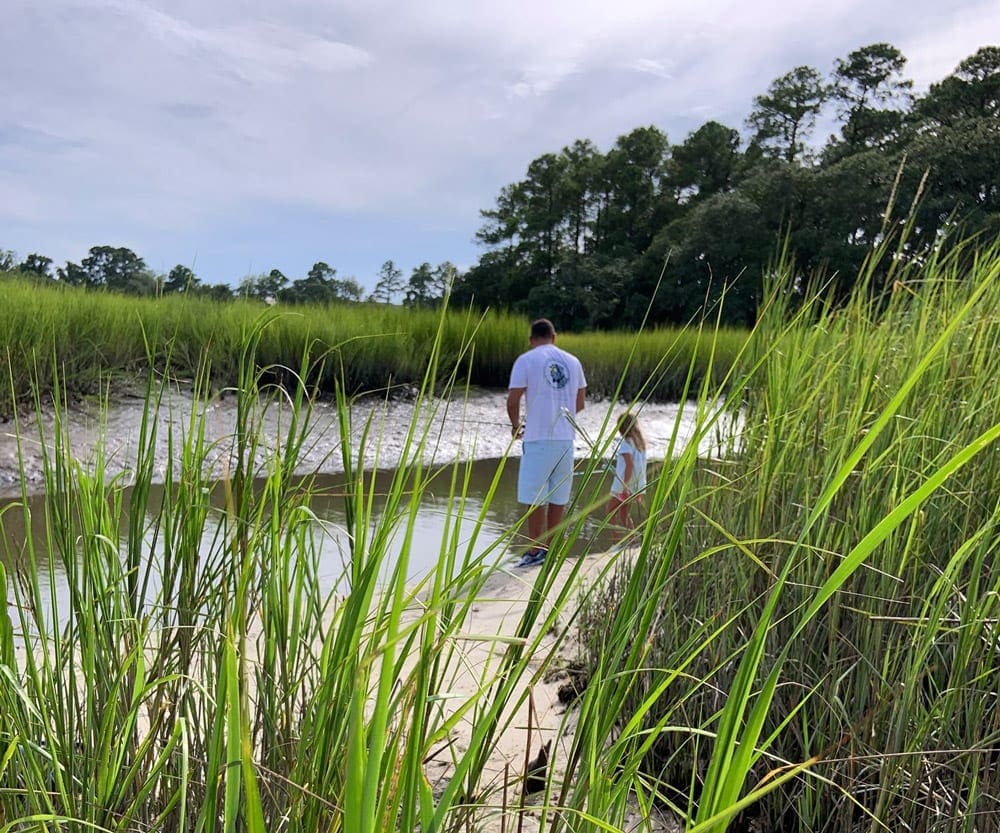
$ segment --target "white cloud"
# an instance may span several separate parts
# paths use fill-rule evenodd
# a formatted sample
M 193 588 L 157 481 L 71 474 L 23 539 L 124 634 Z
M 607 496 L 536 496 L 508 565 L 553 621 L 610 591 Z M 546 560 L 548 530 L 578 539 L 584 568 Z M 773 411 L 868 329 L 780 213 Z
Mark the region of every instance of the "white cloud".
M 551 61 L 545 65 L 536 65 L 525 68 L 519 81 L 509 87 L 509 97 L 516 98 L 531 96 L 541 96 L 552 92 L 566 79 L 578 71 L 576 61 L 565 59 Z
M 955 71 L 959 63 L 983 46 L 1000 44 L 1000 3 L 995 0 L 982 0 L 965 8 L 962 12 L 949 15 L 935 21 L 930 26 L 916 30 L 896 44 L 908 59 L 907 72 L 913 78 L 916 90 L 925 91 L 931 84 L 940 80 Z
M 671 69 L 673 65 L 672 61 L 647 58 L 638 58 L 625 65 L 636 72 L 653 75 L 659 78 L 668 79 L 673 77 Z
M 230 25 L 215 27 L 200 27 L 138 0 L 99 0 L 97 5 L 108 11 L 133 19 L 137 25 L 162 42 L 169 49 L 175 49 L 215 61 L 225 71 L 229 71 L 248 83 L 280 82 L 294 72 L 305 70 L 322 73 L 336 72 L 358 68 L 370 62 L 371 56 L 364 50 L 352 45 L 317 37 L 307 32 L 270 20 L 238 20 Z M 84 8 L 94 6 L 89 2 Z

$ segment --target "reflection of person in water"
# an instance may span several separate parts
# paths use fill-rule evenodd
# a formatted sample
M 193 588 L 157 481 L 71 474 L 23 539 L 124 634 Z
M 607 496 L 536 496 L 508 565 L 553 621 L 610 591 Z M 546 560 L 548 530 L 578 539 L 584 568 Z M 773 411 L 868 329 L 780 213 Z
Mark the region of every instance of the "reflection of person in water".
M 557 347 L 555 329 L 548 319 L 539 319 L 531 324 L 529 342 L 532 348 L 516 358 L 511 372 L 507 402 L 507 411 L 514 437 L 524 440 L 518 480 L 518 501 L 530 507 L 527 522 L 530 545 L 520 563 L 525 566 L 542 562 L 547 554 L 553 529 L 561 523 L 570 498 L 573 473 L 573 452 L 574 426 L 567 417 L 584 409 L 586 382 L 581 364 L 575 356 Z M 525 419 L 521 421 L 521 398 L 525 399 Z

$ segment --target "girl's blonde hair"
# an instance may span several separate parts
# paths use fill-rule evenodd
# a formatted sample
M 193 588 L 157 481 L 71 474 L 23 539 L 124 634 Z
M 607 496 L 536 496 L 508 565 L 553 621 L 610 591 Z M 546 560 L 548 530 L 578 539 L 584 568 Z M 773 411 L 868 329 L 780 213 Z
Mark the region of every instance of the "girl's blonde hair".
M 637 418 L 634 414 L 626 412 L 618 418 L 617 427 L 620 434 L 629 440 L 638 451 L 645 453 L 646 449 L 645 439 L 639 426 Z

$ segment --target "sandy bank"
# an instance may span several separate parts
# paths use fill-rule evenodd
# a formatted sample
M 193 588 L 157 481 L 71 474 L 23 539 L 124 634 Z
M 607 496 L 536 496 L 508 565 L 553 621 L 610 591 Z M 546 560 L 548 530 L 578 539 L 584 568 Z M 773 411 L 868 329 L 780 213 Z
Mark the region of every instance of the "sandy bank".
M 499 833 L 506 830 L 539 831 L 539 795 L 525 797 L 523 811 L 518 811 L 526 763 L 535 758 L 541 746 L 551 741 L 550 758 L 558 784 L 572 743 L 577 716 L 575 707 L 562 704 L 559 690 L 568 682 L 566 674 L 559 674 L 559 667 L 573 658 L 572 633 L 564 640 L 554 662 L 549 662 L 565 624 L 557 619 L 554 627 L 539 636 L 538 645 L 526 671 L 519 680 L 509 708 L 482 779 L 481 788 L 490 808 L 484 811 L 475 829 L 481 833 Z M 490 634 L 513 638 L 541 568 L 513 568 L 496 572 L 479 595 L 463 630 L 471 636 Z M 610 569 L 623 553 L 602 553 L 585 556 L 582 560 L 566 559 L 559 565 L 548 597 L 553 598 L 565 587 L 574 603 L 583 591 Z M 473 638 L 467 643 L 462 667 L 456 668 L 452 689 L 459 703 L 475 696 L 484 670 L 496 662 L 497 643 Z M 622 830 L 675 831 L 681 829 L 666 814 L 645 820 L 635 811 Z M 428 763 L 427 774 L 433 785 L 444 784 L 452 770 L 446 754 Z M 457 754 L 467 750 L 473 727 L 468 721 L 460 723 L 452 736 Z M 553 606 L 545 601 L 539 623 L 545 621 Z M 502 812 L 504 804 L 512 809 Z

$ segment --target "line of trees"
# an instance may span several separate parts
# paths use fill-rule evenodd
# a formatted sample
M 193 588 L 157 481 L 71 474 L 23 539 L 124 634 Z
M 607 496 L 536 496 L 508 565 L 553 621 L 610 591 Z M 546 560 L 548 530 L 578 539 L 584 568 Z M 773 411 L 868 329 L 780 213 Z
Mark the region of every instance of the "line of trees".
M 262 274 L 245 276 L 235 290 L 229 284 L 204 284 L 191 268 L 178 264 L 165 274 L 158 274 L 149 268 L 143 259 L 128 247 L 93 246 L 80 263 L 68 262 L 64 266 L 53 269 L 53 259 L 33 252 L 22 259 L 12 250 L 0 249 L 0 273 L 15 273 L 44 282 L 57 281 L 66 285 L 143 296 L 156 296 L 184 293 L 228 300 L 240 297 L 254 298 L 270 303 L 308 304 L 337 302 L 358 303 L 364 301 L 380 303 L 401 303 L 408 306 L 433 306 L 440 303 L 448 287 L 455 281 L 458 271 L 449 261 L 433 267 L 427 261 L 414 268 L 409 278 L 389 259 L 379 270 L 374 290 L 366 297 L 362 286 L 353 277 L 339 278 L 335 269 L 324 262 L 316 262 L 302 278 L 290 280 L 277 268 Z
M 915 256 L 940 243 L 949 229 L 995 241 L 1000 228 L 1000 47 L 986 46 L 961 62 L 955 72 L 916 98 L 904 73 L 906 58 L 890 44 L 876 42 L 836 61 L 828 78 L 810 66 L 795 67 L 758 96 L 746 121 L 747 139 L 732 127 L 710 120 L 674 146 L 657 126 L 637 127 L 604 152 L 585 139 L 531 161 L 524 179 L 501 188 L 494 207 L 483 211 L 477 240 L 487 248 L 477 264 L 455 283 L 455 301 L 552 316 L 561 327 L 578 330 L 639 326 L 648 312 L 653 322 L 683 323 L 697 316 L 726 289 L 725 319 L 734 324 L 752 324 L 770 269 L 785 244 L 802 275 L 826 274 L 837 292 L 848 294 L 870 247 L 898 228 L 899 217 L 911 216 L 903 255 Z M 840 130 L 819 147 L 810 142 L 818 117 L 830 112 Z

